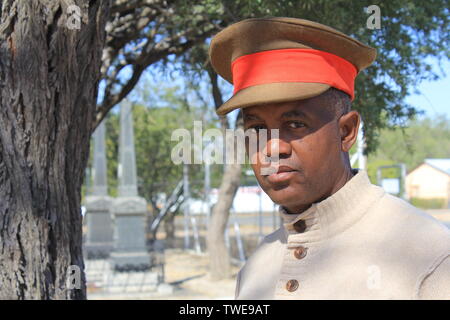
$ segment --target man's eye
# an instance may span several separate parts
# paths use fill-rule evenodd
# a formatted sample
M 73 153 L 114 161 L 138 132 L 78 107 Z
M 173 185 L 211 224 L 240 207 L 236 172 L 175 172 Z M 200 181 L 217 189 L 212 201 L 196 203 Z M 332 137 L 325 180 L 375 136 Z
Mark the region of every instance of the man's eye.
M 260 130 L 265 129 L 267 128 L 263 125 L 256 125 L 249 127 L 248 130 L 251 130 L 257 132 Z
M 288 126 L 291 128 L 295 129 L 305 127 L 305 125 L 301 122 L 296 121 L 292 121 L 288 123 Z

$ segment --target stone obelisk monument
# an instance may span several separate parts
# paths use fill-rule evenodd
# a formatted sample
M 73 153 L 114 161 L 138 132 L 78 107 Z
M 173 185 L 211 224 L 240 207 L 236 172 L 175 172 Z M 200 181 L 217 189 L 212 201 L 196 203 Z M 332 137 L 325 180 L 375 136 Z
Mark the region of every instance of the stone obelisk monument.
M 132 107 L 130 102 L 125 100 L 121 105 L 120 118 L 119 162 L 118 167 L 118 177 L 119 183 L 118 192 L 118 196 L 113 202 L 110 210 L 114 221 L 114 247 L 111 256 L 112 267 L 119 271 L 126 271 L 147 270 L 150 266 L 150 256 L 146 247 L 146 235 L 145 231 L 147 211 L 147 204 L 144 198 L 138 196 L 137 187 L 137 178 L 133 128 Z
M 87 232 L 84 252 L 88 259 L 93 258 L 105 258 L 109 256 L 113 245 L 113 232 L 112 221 L 110 213 L 110 208 L 112 200 L 108 195 L 107 190 L 107 169 L 105 147 L 105 126 L 103 121 L 97 128 L 94 134 L 93 180 L 92 190 L 88 190 L 88 195 L 85 202 L 86 206 L 86 216 Z

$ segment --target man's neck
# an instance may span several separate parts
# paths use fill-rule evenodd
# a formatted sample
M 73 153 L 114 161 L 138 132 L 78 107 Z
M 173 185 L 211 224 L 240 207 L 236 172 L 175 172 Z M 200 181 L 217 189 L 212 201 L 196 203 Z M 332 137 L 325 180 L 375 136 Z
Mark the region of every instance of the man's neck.
M 354 175 L 353 170 L 349 167 L 345 167 L 342 173 L 343 174 L 340 174 L 331 188 L 330 191 L 326 192 L 321 198 L 314 202 L 315 203 L 321 202 L 322 201 L 331 196 L 344 186 Z M 308 204 L 308 205 L 301 206 L 297 206 L 294 208 L 290 208 L 284 207 L 287 213 L 296 214 L 302 213 L 303 212 L 310 208 L 312 204 Z
M 332 195 L 338 191 L 340 189 L 355 175 L 350 167 L 344 169 L 343 174 L 339 175 L 341 176 L 335 181 L 337 181 L 333 186 L 330 193 L 329 194 L 326 198 Z

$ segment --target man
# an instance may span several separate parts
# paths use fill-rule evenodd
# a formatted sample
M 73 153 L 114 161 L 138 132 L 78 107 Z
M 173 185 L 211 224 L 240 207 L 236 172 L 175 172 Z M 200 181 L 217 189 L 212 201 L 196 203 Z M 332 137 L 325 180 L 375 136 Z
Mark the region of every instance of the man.
M 242 108 L 245 128 L 258 131 L 262 129 L 278 129 L 278 138 L 269 135 L 266 147 L 257 152 L 257 160 L 252 166 L 259 184 L 275 203 L 279 204 L 284 224 L 280 229 L 267 236 L 239 272 L 236 290 L 236 299 L 450 299 L 450 232 L 445 226 L 402 200 L 385 193 L 382 188 L 371 184 L 365 171 L 351 169 L 348 153 L 356 139 L 360 121 L 359 113 L 350 109 L 354 95 L 354 81 L 357 74 L 375 61 L 376 51 L 348 36 L 329 27 L 306 20 L 287 18 L 246 19 L 228 27 L 214 37 L 210 47 L 210 60 L 217 73 L 234 85 L 234 95 L 218 109 L 218 115 L 224 115 L 234 109 Z M 261 163 L 261 153 L 268 158 L 273 157 L 277 149 L 279 159 L 277 163 Z

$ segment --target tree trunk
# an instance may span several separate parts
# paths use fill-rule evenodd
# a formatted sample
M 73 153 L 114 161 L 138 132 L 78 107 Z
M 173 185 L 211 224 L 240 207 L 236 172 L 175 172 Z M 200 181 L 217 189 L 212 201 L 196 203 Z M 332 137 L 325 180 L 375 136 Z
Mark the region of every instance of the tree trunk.
M 207 246 L 210 258 L 210 275 L 211 279 L 216 280 L 224 279 L 231 276 L 230 264 L 231 264 L 230 256 L 225 244 L 225 232 L 228 222 L 230 210 L 236 193 L 240 183 L 241 167 L 239 163 L 226 165 L 224 173 L 218 193 L 219 195 L 217 203 L 213 207 L 207 233 Z M 221 91 L 218 84 L 218 75 L 213 70 L 211 65 L 207 65 L 207 71 L 211 82 L 212 90 L 212 94 L 216 110 L 223 104 L 223 99 Z M 220 116 L 221 127 L 224 137 L 226 137 L 225 132 L 230 127 L 227 116 Z M 243 128 L 242 113 L 240 113 L 236 121 L 236 129 Z
M 89 144 L 96 103 L 105 25 L 110 5 L 110 0 L 72 1 L 47 0 L 43 1 L 2 0 L 0 4 L 0 243 L 0 299 L 82 299 L 86 297 L 82 251 L 82 217 L 80 212 L 81 188 L 89 151 Z M 71 3 L 78 6 L 67 6 Z
M 207 241 L 207 245 L 210 258 L 210 276 L 212 280 L 218 280 L 227 278 L 231 276 L 230 263 L 230 256 L 225 243 L 224 233 L 228 222 L 230 210 L 237 190 L 239 186 L 241 171 L 241 164 L 231 164 L 226 166 L 226 169 L 220 185 L 218 201 L 213 208 L 211 218 L 209 223 Z

